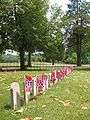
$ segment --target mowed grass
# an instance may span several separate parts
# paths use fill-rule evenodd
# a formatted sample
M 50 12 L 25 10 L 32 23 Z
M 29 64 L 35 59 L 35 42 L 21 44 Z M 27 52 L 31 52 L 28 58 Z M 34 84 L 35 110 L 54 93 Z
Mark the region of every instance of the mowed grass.
M 23 92 L 23 79 L 25 74 L 29 74 L 30 73 L 34 75 L 35 74 L 39 74 L 39 72 L 37 71 L 31 71 L 11 72 L 6 72 L 0 73 L 0 120 L 19 120 L 23 118 L 30 118 L 41 117 L 42 119 L 43 120 L 90 120 L 90 71 L 88 70 L 74 70 L 72 74 L 70 76 L 66 77 L 56 85 L 53 86 L 49 88 L 46 92 L 39 96 L 37 96 L 37 98 L 31 101 L 30 101 L 28 105 L 21 107 L 23 108 L 23 112 L 19 113 L 10 109 L 8 105 L 10 104 L 10 90 L 9 92 L 11 82 L 16 81 L 18 81 L 20 84 L 22 94 Z

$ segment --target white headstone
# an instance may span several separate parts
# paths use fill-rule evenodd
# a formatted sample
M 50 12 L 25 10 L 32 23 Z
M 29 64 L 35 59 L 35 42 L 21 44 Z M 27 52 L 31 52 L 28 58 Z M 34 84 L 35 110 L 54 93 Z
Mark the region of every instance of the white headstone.
M 50 87 L 51 86 L 53 85 L 51 78 L 53 77 L 51 77 L 52 75 L 52 73 L 49 73 L 48 77 L 49 75 L 48 79 L 49 83 L 48 81 Z
M 57 71 L 55 69 L 54 73 L 55 71 L 55 79 L 54 84 L 57 84 L 58 80 L 57 75 Z
M 33 92 L 33 96 L 36 96 L 37 94 L 37 84 L 36 77 L 34 77 L 32 83 Z
M 46 83 L 46 90 L 48 90 L 49 84 L 48 78 L 47 76 Z
M 27 79 L 25 76 L 24 83 L 24 95 L 25 103 L 27 104 L 29 102 L 30 98 L 30 94 L 32 91 L 32 79 L 29 79 L 29 76 Z
M 45 79 L 41 79 L 43 80 L 43 93 L 45 91 L 46 87 L 46 83 Z
M 15 110 L 19 105 L 20 107 L 20 90 L 19 83 L 17 82 L 13 82 L 11 85 L 11 90 L 10 88 L 11 94 L 11 100 L 12 108 Z

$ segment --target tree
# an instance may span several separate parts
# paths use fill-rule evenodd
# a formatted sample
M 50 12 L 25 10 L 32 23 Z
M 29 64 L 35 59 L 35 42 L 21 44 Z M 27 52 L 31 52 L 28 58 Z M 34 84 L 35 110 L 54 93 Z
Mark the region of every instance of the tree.
M 3 12 L 3 14 L 1 13 L 3 15 L 1 19 L 3 20 L 5 15 L 6 18 L 4 18 L 8 21 L 2 23 L 3 26 L 3 23 L 7 23 L 7 25 L 4 30 L 2 28 L 1 31 L 4 32 L 5 29 L 5 34 L 7 33 L 7 38 L 9 38 L 9 39 L 6 43 L 10 43 L 10 47 L 15 50 L 19 52 L 20 54 L 20 66 L 22 70 L 25 69 L 25 59 L 24 57 L 25 51 L 28 52 L 29 52 L 29 59 L 28 65 L 32 65 L 30 64 L 30 53 L 32 53 L 37 47 L 38 39 L 42 39 L 38 36 L 41 36 L 40 32 L 43 33 L 39 30 L 42 30 L 43 27 L 41 26 L 45 23 L 46 17 L 46 11 L 48 7 L 48 0 L 42 1 L 43 0 L 36 1 L 38 0 L 25 0 L 21 1 L 17 0 L 10 1 L 6 0 L 6 4 L 7 3 L 5 7 L 5 14 Z M 5 40 L 3 40 L 4 44 L 6 47 L 4 47 L 4 49 L 8 48 L 5 43 Z M 2 6 L 4 7 L 5 3 L 4 2 Z M 2 33 L 1 37 L 3 37 L 3 33 Z M 5 38 L 5 35 L 4 37 L 3 39 Z M 8 32 L 6 32 L 7 30 Z M 9 29 L 6 29 L 7 28 Z
M 22 27 L 21 22 L 19 18 L 20 18 L 20 14 L 19 13 L 20 11 L 22 16 L 22 11 L 18 9 L 20 9 L 21 8 L 17 5 L 22 3 L 15 0 L 11 1 L 7 0 L 3 1 L 3 0 L 1 2 L 1 12 L 0 16 L 1 14 L 0 20 L 1 18 L 1 30 L 0 28 L 1 32 L 0 31 L 1 35 L 1 46 L 4 46 L 0 48 L 2 48 L 2 51 L 8 49 L 8 48 L 13 49 L 19 51 L 20 51 L 20 57 L 21 69 L 24 69 L 24 57 L 21 56 L 24 56 L 24 53 L 22 49 L 24 49 L 23 46 L 23 40 L 20 39 L 22 39 L 24 35 L 21 33 L 23 33 L 21 29 Z M 18 14 L 18 18 L 17 16 L 16 14 Z M 17 38 L 16 36 L 17 34 Z
M 31 64 L 31 53 L 35 51 L 35 49 L 40 49 L 43 37 L 45 36 L 44 32 L 45 33 L 44 25 L 45 27 L 47 20 L 46 15 L 48 7 L 48 0 L 42 1 L 43 0 L 36 1 L 38 0 L 33 0 L 32 2 L 32 6 L 29 7 L 28 11 L 26 11 L 25 17 L 25 21 L 27 21 L 24 27 L 26 28 L 27 33 L 26 37 L 27 41 L 27 47 L 26 51 L 28 52 L 28 65 L 30 68 Z
M 25 52 L 26 50 L 29 54 L 28 55 L 28 66 L 31 66 L 31 53 L 38 47 L 37 45 L 38 41 L 39 43 L 38 38 L 41 40 L 42 39 L 38 36 L 41 36 L 42 31 L 41 33 L 41 31 L 43 23 L 44 21 L 45 23 L 46 15 L 45 17 L 47 8 L 48 0 L 42 1 L 43 0 L 36 1 L 38 0 L 25 0 L 27 1 L 23 1 L 21 5 L 24 12 L 24 14 L 22 14 L 22 18 L 20 14 L 20 16 L 22 25 L 22 31 L 24 31 L 22 35 L 24 35 L 24 40 L 25 42 L 23 47 Z
M 11 23 L 8 21 L 12 21 L 12 18 L 10 17 L 11 15 L 10 8 L 8 4 L 10 2 L 2 0 L 0 2 L 0 52 L 4 52 L 2 51 L 6 49 L 6 48 L 10 48 L 10 43 L 9 38 L 10 40 L 9 31 L 9 25 L 10 27 L 9 23 Z
M 65 37 L 64 40 L 65 38 L 64 44 L 67 52 L 68 49 L 66 48 L 74 49 L 75 53 L 76 51 L 77 57 L 77 66 L 81 66 L 81 63 L 82 59 L 81 61 L 82 56 L 82 52 L 83 46 L 85 43 L 86 30 L 87 24 L 86 16 L 88 12 L 87 8 L 86 7 L 86 2 L 84 0 L 80 1 L 82 0 L 69 0 L 72 2 L 68 5 L 69 11 L 68 9 L 67 15 L 69 19 L 69 26 L 66 27 Z
M 43 49 L 44 53 L 45 56 L 47 60 L 48 58 L 48 61 L 52 61 L 52 65 L 54 65 L 55 60 L 60 61 L 62 60 L 63 53 L 62 40 L 62 31 L 61 33 L 62 23 L 61 19 L 62 17 L 62 12 L 60 7 L 56 4 L 53 6 L 52 7 L 51 12 L 51 16 L 49 21 L 48 24 L 48 32 L 47 39 L 46 37 L 47 42 L 44 46 L 44 51 Z

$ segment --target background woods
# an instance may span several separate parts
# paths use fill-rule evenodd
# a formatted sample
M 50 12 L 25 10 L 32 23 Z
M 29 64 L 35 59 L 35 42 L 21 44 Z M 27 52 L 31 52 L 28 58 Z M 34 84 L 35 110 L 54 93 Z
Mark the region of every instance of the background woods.
M 32 61 L 43 62 L 47 62 L 52 63 L 53 66 L 55 62 L 56 63 L 73 63 L 78 65 L 76 66 L 81 66 L 81 64 L 89 64 L 90 62 L 89 57 L 90 59 L 89 48 L 89 41 L 90 35 L 89 37 L 90 27 L 89 25 L 90 21 L 90 14 L 89 16 L 90 8 L 90 4 L 84 0 L 78 1 L 80 0 L 69 0 L 68 8 L 66 12 L 63 12 L 61 8 L 58 4 L 55 4 L 51 6 L 49 6 L 49 0 L 45 0 L 45 1 L 41 0 L 37 1 L 38 0 L 25 0 L 21 1 L 17 0 L 1 0 L 0 3 L 0 59 L 1 63 L 6 61 L 10 62 L 9 61 L 10 56 L 9 54 L 8 60 L 6 59 L 7 57 L 5 53 L 7 49 L 18 52 L 16 53 L 18 54 L 14 57 L 11 53 L 11 61 L 14 62 L 20 61 L 20 69 L 22 70 L 26 68 L 26 66 L 31 67 L 32 65 Z M 16 58 L 15 57 L 17 58 L 12 60 L 12 58 Z

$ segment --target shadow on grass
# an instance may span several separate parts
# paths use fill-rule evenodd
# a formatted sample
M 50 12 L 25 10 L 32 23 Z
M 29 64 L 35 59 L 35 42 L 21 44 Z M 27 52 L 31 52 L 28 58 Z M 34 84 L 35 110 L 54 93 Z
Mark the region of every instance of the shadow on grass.
M 49 69 L 44 69 L 36 68 L 38 69 L 32 68 L 31 69 L 29 68 L 23 71 L 49 71 Z
M 10 110 L 11 109 L 11 105 L 10 104 L 6 104 L 4 107 L 5 110 Z
M 23 70 L 19 69 L 21 68 L 19 67 L 7 66 L 9 67 L 5 66 L 7 67 L 2 67 L 0 68 L 0 72 L 8 72 L 21 71 L 50 71 L 51 66 L 50 68 L 49 66 L 47 67 L 43 67 L 43 68 L 35 66 L 33 67 L 28 67 Z
M 86 71 L 90 71 L 90 67 L 74 67 L 74 70 L 78 70 L 78 71 L 82 70 Z
M 64 67 L 67 65 L 62 65 L 64 66 L 38 66 L 26 67 L 26 69 L 22 70 L 20 70 L 20 67 L 18 66 L 5 66 L 7 67 L 3 66 L 5 67 L 0 67 L 0 72 L 9 72 L 20 71 L 51 71 L 53 69 L 61 69 L 59 68 Z M 74 70 L 84 70 L 89 71 L 90 70 L 90 66 L 80 66 L 82 67 L 73 66 L 74 68 Z M 68 66 L 70 66 L 69 64 Z

